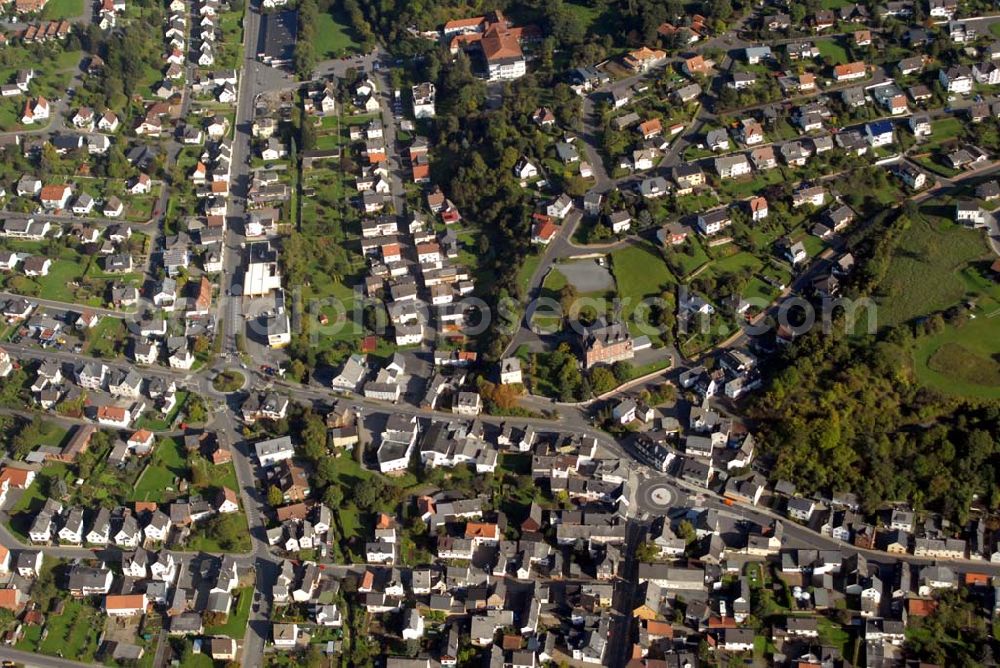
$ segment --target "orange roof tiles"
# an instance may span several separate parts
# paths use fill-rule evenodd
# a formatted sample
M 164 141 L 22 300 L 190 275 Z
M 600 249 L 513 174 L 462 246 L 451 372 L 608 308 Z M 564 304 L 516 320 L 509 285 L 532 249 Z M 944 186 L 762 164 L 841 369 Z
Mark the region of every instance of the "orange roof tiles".
M 28 486 L 29 479 L 34 477 L 34 471 L 17 467 L 7 466 L 0 473 L 0 483 L 6 480 L 10 488 L 22 489 Z
M 127 414 L 126 408 L 114 406 L 100 406 L 97 411 L 97 415 L 98 419 L 104 418 L 119 421 L 124 420 Z
M 65 192 L 68 188 L 68 186 L 64 184 L 58 184 L 54 185 L 48 185 L 43 187 L 40 192 L 40 198 L 43 200 L 50 200 L 54 201 L 61 200 L 64 196 Z
M 856 75 L 864 73 L 866 69 L 866 65 L 862 62 L 854 62 L 836 66 L 834 69 L 834 78 L 840 78 L 846 76 Z
M 14 588 L 8 588 L 4 589 L 0 589 L 0 608 L 15 611 L 20 607 L 20 595 L 18 590 Z
M 466 525 L 465 537 L 469 539 L 477 538 L 494 539 L 498 538 L 499 532 L 497 524 L 487 523 L 475 523 L 471 522 Z
M 143 609 L 146 604 L 146 598 L 144 594 L 138 594 L 134 595 L 107 595 L 105 599 L 105 608 L 109 610 L 120 610 Z

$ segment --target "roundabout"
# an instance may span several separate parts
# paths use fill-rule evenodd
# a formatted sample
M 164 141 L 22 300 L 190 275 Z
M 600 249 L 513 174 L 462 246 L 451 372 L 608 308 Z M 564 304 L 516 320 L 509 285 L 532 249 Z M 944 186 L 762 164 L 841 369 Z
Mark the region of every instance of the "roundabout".
M 636 501 L 640 510 L 651 515 L 666 515 L 669 510 L 677 505 L 681 499 L 681 495 L 671 479 L 664 477 L 645 478 L 637 487 Z
M 217 392 L 221 394 L 233 393 L 242 389 L 247 385 L 247 378 L 242 372 L 234 370 L 226 370 L 217 374 L 212 381 L 212 388 Z

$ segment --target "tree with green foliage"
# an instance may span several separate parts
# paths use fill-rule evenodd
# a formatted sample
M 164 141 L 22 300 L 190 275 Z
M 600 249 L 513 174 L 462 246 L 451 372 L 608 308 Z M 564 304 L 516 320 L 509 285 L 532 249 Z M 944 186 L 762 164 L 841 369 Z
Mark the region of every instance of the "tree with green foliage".
M 968 590 L 944 590 L 938 598 L 936 607 L 929 616 L 912 620 L 916 632 L 907 634 L 906 648 L 908 653 L 923 661 L 939 665 L 971 667 L 982 665 L 986 656 L 991 655 L 989 644 L 990 631 L 977 603 L 971 599 Z
M 614 363 L 612 369 L 614 376 L 618 383 L 624 383 L 631 379 L 635 372 L 634 366 L 630 362 L 622 360 Z
M 226 550 L 233 550 L 240 544 L 242 537 L 246 535 L 246 526 L 241 514 L 237 513 L 230 514 L 216 514 L 206 522 L 207 535 L 216 541 L 220 547 Z
M 596 395 L 601 395 L 615 388 L 618 384 L 614 375 L 608 367 L 604 366 L 599 366 L 590 370 L 588 374 L 591 387 Z
M 355 489 L 354 500 L 358 507 L 366 511 L 373 511 L 378 508 L 380 504 L 384 502 L 388 490 L 386 484 L 378 477 L 372 477 L 366 483 L 359 486 Z
M 324 490 L 323 497 L 323 501 L 330 509 L 334 510 L 339 509 L 344 499 L 344 492 L 337 484 L 331 484 Z

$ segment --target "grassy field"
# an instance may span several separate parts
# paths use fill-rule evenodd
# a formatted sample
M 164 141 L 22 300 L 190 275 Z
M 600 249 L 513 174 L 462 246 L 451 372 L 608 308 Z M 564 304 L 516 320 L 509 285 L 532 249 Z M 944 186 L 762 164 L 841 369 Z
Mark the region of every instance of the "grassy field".
M 359 53 L 361 45 L 353 38 L 345 16 L 331 7 L 331 11 L 324 13 L 320 13 L 313 43 L 317 58 L 321 60 L 331 58 L 341 57 L 346 54 Z
M 84 10 L 84 4 L 83 0 L 49 0 L 42 12 L 42 18 L 49 20 L 67 18 L 73 18 L 81 16 Z
M 848 63 L 848 55 L 845 49 L 835 39 L 822 39 L 816 41 L 816 45 L 821 55 L 828 64 L 833 65 Z
M 923 315 L 948 308 L 963 298 L 970 289 L 960 272 L 969 262 L 985 258 L 988 252 L 981 233 L 958 226 L 942 218 L 923 215 L 904 232 L 904 237 L 890 264 L 886 278 L 881 284 L 877 300 L 879 308 L 878 319 L 879 326 L 893 326 Z
M 171 497 L 170 490 L 174 483 L 175 478 L 192 478 L 190 462 L 182 442 L 173 438 L 161 439 L 152 456 L 152 460 L 137 483 L 129 500 L 164 502 Z M 207 481 L 202 487 L 193 486 L 192 491 L 203 492 L 207 489 L 216 489 L 224 486 L 234 490 L 238 490 L 238 483 L 233 465 L 229 463 L 216 465 L 206 462 L 203 479 Z
M 918 379 L 925 384 L 947 393 L 990 399 L 1000 399 L 1000 323 L 1000 319 L 981 316 L 958 327 L 949 326 L 941 333 L 920 339 L 914 353 L 915 368 Z
M 950 117 L 931 121 L 932 135 L 921 141 L 919 145 L 921 149 L 933 150 L 939 148 L 944 144 L 953 142 L 962 135 L 964 127 L 962 120 L 954 117 Z
M 722 194 L 724 199 L 746 199 L 765 190 L 768 186 L 784 182 L 787 179 L 783 169 L 772 169 L 762 172 L 757 172 L 753 177 L 741 177 L 737 179 L 729 179 L 720 184 L 718 191 Z
M 689 240 L 685 245 L 676 247 L 670 256 L 671 266 L 680 273 L 681 277 L 686 277 L 710 260 L 698 238 L 693 235 L 689 235 Z
M 164 499 L 166 493 L 173 488 L 175 478 L 185 478 L 189 470 L 183 445 L 178 439 L 170 438 L 160 439 L 156 446 L 150 463 L 138 481 L 131 500 L 153 501 L 160 502 Z
M 206 627 L 205 634 L 211 636 L 226 636 L 241 641 L 245 634 L 253 597 L 253 587 L 245 587 L 235 590 L 234 595 L 234 602 L 226 623 L 222 625 Z
M 637 307 L 644 299 L 658 297 L 664 290 L 669 289 L 676 284 L 676 280 L 656 248 L 647 243 L 640 243 L 614 251 L 611 255 L 612 270 L 615 277 L 619 296 L 623 301 L 622 312 L 630 330 L 634 335 L 643 333 L 633 317 Z
M 86 353 L 93 356 L 109 358 L 116 356 L 116 352 L 124 343 L 128 335 L 127 327 L 121 318 L 104 316 L 89 334 L 86 349 Z
M 567 284 L 567 277 L 555 267 L 552 267 L 546 275 L 541 287 L 539 296 L 558 301 L 560 292 Z M 552 315 L 548 307 L 540 309 L 533 314 L 531 320 L 532 328 L 545 333 L 553 333 L 559 331 L 563 320 L 562 315 Z
M 98 648 L 97 644 L 98 634 L 94 632 L 104 624 L 98 612 L 84 601 L 70 599 L 65 601 L 64 613 L 60 615 L 48 615 L 46 621 L 47 636 L 41 641 L 41 627 L 27 627 L 24 639 L 16 645 L 18 649 L 55 656 L 59 656 L 69 660 L 91 663 Z
M 944 310 L 966 301 L 976 303 L 967 320 L 945 325 L 942 331 L 918 339 L 913 353 L 914 371 L 920 382 L 948 394 L 994 399 L 1000 397 L 1000 317 L 1000 287 L 985 276 L 986 268 L 993 258 L 984 241 L 982 231 L 975 231 L 956 225 L 942 216 L 949 215 L 945 206 L 928 207 L 903 233 L 903 238 L 893 257 L 877 294 L 878 326 L 893 326 Z
M 43 492 L 43 487 L 47 489 L 49 482 L 61 478 L 65 478 L 68 472 L 67 465 L 60 463 L 50 463 L 39 470 L 34 482 L 25 490 L 12 509 L 13 514 L 35 508 L 40 508 L 48 497 Z
M 56 423 L 46 421 L 42 421 L 38 440 L 38 444 L 59 447 L 63 445 L 68 433 L 68 429 Z
M 521 291 L 522 296 L 526 298 L 531 278 L 537 268 L 541 262 L 542 258 L 540 252 L 532 252 L 526 256 L 518 272 L 517 281 Z

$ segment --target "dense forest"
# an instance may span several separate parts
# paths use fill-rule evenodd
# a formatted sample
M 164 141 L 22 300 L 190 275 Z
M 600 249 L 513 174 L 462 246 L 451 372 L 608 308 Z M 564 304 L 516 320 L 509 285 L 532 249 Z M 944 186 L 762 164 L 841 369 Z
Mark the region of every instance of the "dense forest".
M 857 493 L 869 510 L 886 501 L 910 500 L 918 507 L 936 508 L 962 521 L 975 497 L 992 509 L 1000 506 L 1000 406 L 951 401 L 921 387 L 909 375 L 909 334 L 897 330 L 881 341 L 856 341 L 814 333 L 803 338 L 780 362 L 783 367 L 775 374 L 766 392 L 753 402 L 750 415 L 758 422 L 766 449 L 776 462 L 776 477 L 794 480 L 801 490 L 850 490 Z
M 764 392 L 751 401 L 749 411 L 762 436 L 765 452 L 774 459 L 777 477 L 794 480 L 801 491 L 855 491 L 869 510 L 889 501 L 911 501 L 915 506 L 939 510 L 963 523 L 975 502 L 993 511 L 1000 506 L 1000 402 L 976 402 L 947 397 L 920 385 L 912 375 L 912 352 L 916 337 L 936 326 L 943 326 L 940 313 L 922 321 L 901 325 L 872 336 L 859 337 L 852 334 L 853 328 L 836 323 L 827 334 L 816 328 L 773 361 L 776 368 Z M 909 205 L 898 213 L 887 212 L 856 231 L 852 243 L 859 265 L 847 287 L 847 297 L 862 297 L 877 293 L 891 257 L 908 225 Z

